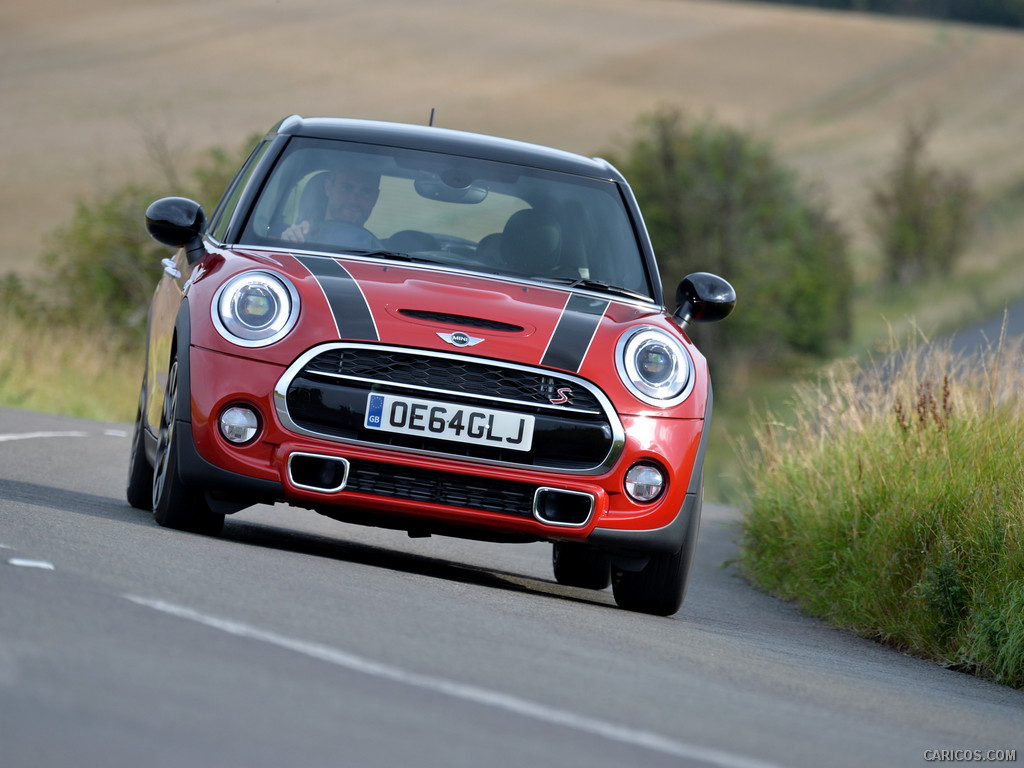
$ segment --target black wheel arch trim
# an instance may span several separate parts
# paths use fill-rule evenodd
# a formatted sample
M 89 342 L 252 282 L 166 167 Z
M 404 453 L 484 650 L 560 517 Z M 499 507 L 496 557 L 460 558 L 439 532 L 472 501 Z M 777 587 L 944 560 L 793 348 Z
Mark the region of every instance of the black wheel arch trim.
M 191 323 L 189 300 L 185 297 L 180 304 L 175 324 L 175 333 L 172 352 L 172 360 L 176 358 L 178 365 L 178 390 L 188 396 L 179 397 L 175 405 L 175 421 L 191 423 L 190 353 Z
M 196 449 L 192 431 L 190 375 L 191 321 L 188 300 L 183 299 L 176 321 L 174 347 L 178 365 L 178 397 L 175 416 L 179 436 L 177 462 L 179 478 L 185 484 L 206 490 L 209 503 L 218 513 L 232 513 L 257 503 L 273 503 L 285 497 L 283 486 L 280 482 L 251 477 L 220 468 L 203 458 Z M 224 499 L 218 498 L 223 493 Z
M 656 529 L 638 530 L 629 530 L 595 527 L 588 538 L 590 544 L 609 553 L 626 555 L 642 555 L 653 552 L 677 553 L 686 543 L 692 545 L 699 527 L 702 505 L 704 463 L 713 402 L 713 393 L 709 382 L 703 429 L 684 500 L 675 518 L 667 525 Z
M 259 503 L 272 504 L 285 498 L 283 485 L 278 481 L 249 477 L 216 466 L 202 457 L 195 447 L 191 422 L 179 421 L 176 427 L 179 436 L 177 457 L 179 476 L 183 483 L 206 491 L 207 499 L 214 511 L 225 514 L 229 514 Z
M 176 319 L 171 356 L 167 361 L 168 371 L 175 357 L 178 356 L 178 390 L 189 393 L 188 398 L 180 398 L 175 405 L 175 421 L 191 423 L 190 401 L 189 354 L 178 355 L 178 351 L 182 349 L 188 350 L 190 345 L 190 318 L 187 298 L 181 301 Z M 158 436 L 150 431 L 148 422 L 144 431 L 144 443 L 146 455 L 151 466 L 155 466 L 158 443 Z M 147 393 L 144 407 L 148 407 L 148 399 L 152 394 L 150 388 L 151 382 L 146 381 L 149 370 L 149 343 L 146 347 L 146 364 L 143 385 Z M 147 326 L 147 339 L 151 332 L 152 312 L 151 306 Z M 191 438 L 191 429 L 188 434 Z

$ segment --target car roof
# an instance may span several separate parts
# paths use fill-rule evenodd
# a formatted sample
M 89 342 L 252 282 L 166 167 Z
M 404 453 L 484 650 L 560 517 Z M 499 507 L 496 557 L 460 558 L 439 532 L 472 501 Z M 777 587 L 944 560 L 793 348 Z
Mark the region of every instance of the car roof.
M 438 152 L 554 170 L 567 173 L 625 183 L 623 176 L 608 162 L 599 158 L 592 158 L 540 145 L 481 134 L 438 127 L 359 119 L 320 117 L 306 118 L 293 114 L 279 123 L 271 130 L 271 134 L 349 141 Z

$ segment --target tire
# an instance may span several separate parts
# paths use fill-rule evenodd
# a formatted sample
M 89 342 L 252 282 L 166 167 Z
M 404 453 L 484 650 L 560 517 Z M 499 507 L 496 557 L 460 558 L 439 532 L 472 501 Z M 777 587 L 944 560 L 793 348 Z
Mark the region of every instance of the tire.
M 598 590 L 607 588 L 611 583 L 611 564 L 607 556 L 585 545 L 565 542 L 554 542 L 552 550 L 552 558 L 554 577 L 559 584 L 575 587 Z
M 149 462 L 145 452 L 144 441 L 143 411 L 144 405 L 142 392 L 140 395 L 140 401 L 138 409 L 131 443 L 126 491 L 126 499 L 132 507 L 147 511 L 152 511 L 153 487 L 153 469 Z
M 179 394 L 178 385 L 178 363 L 175 359 L 170 368 L 161 421 L 152 486 L 152 507 L 157 523 L 165 527 L 209 535 L 216 535 L 223 529 L 224 515 L 214 513 L 210 508 L 202 491 L 186 485 L 180 479 L 177 466 L 178 442 L 181 438 L 176 426 L 176 405 Z
M 639 571 L 625 571 L 615 567 L 612 572 L 612 591 L 617 605 L 628 610 L 662 616 L 669 616 L 678 612 L 685 597 L 697 543 L 703 502 L 703 469 L 701 469 L 695 502 L 683 542 L 679 550 L 673 553 L 657 552 L 651 553 L 647 565 Z
M 633 572 L 613 568 L 612 579 L 613 595 L 617 605 L 628 610 L 660 616 L 669 616 L 677 612 L 682 604 L 688 582 L 689 564 L 684 557 L 685 546 L 675 553 L 652 553 L 649 562 L 641 571 Z

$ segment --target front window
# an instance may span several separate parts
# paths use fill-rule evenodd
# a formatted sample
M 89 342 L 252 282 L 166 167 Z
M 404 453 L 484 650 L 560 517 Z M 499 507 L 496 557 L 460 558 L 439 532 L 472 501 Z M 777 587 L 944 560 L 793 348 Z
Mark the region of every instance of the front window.
M 230 214 L 235 208 L 250 176 L 258 165 L 260 160 L 270 147 L 270 142 L 265 140 L 255 147 L 243 167 L 236 175 L 216 207 L 208 225 L 208 230 L 214 240 L 222 243 L 230 222 Z
M 651 298 L 652 294 L 638 242 L 618 186 L 613 182 L 533 168 L 437 153 L 333 141 L 293 139 L 275 166 L 243 231 L 242 242 L 342 253 L 386 253 L 390 256 L 484 272 L 563 282 L 603 283 Z

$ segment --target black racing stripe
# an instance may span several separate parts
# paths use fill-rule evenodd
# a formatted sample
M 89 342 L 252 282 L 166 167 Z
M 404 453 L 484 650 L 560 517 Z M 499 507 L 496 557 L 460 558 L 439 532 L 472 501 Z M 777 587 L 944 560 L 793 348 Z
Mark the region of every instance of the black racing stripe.
M 307 268 L 320 284 L 334 315 L 340 337 L 346 339 L 375 341 L 379 339 L 371 311 L 357 283 L 350 273 L 335 259 L 297 255 L 294 257 Z
M 579 371 L 601 319 L 609 304 L 608 300 L 601 300 L 574 294 L 569 300 L 559 320 L 542 360 L 542 365 L 572 371 Z

